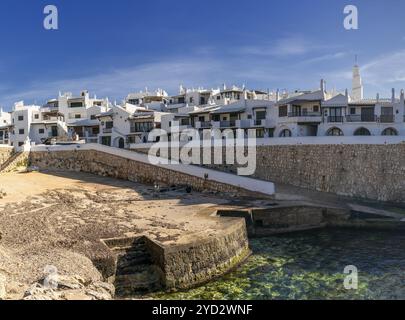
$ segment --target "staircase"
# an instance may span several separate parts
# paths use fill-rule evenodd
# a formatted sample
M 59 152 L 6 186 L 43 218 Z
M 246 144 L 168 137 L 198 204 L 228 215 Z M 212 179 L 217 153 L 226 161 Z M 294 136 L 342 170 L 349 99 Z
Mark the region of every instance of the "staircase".
M 160 271 L 158 267 L 154 265 L 151 256 L 146 247 L 144 239 L 141 238 L 136 240 L 131 246 L 111 249 L 117 253 L 117 265 L 115 278 L 116 296 L 123 297 L 133 296 L 139 294 L 144 294 L 162 289 Z
M 28 156 L 29 156 L 27 152 L 15 152 L 9 159 L 0 166 L 0 173 L 7 173 L 11 172 L 16 171 L 18 167 L 26 167 L 28 163 Z

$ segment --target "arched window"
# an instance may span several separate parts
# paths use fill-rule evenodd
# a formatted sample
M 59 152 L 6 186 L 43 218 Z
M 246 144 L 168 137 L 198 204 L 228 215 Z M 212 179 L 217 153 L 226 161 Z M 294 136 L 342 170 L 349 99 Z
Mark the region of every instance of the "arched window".
M 371 136 L 371 134 L 369 130 L 363 127 L 361 128 L 359 128 L 354 132 L 354 136 Z
M 327 136 L 342 136 L 344 135 L 342 130 L 338 128 L 335 127 L 330 129 L 327 132 Z
M 388 128 L 384 130 L 383 129 L 382 136 L 397 136 L 398 134 L 397 130 L 393 128 Z
M 291 137 L 292 135 L 291 131 L 289 129 L 285 129 L 281 131 L 280 136 L 281 137 Z

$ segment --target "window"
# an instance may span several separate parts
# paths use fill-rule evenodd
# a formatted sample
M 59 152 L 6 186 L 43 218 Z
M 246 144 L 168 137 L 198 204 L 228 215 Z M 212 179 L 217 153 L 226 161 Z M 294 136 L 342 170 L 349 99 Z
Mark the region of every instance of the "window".
M 18 116 L 18 121 L 23 121 L 24 120 L 24 116 Z
M 284 106 L 280 106 L 279 109 L 279 117 L 287 117 L 288 115 L 288 109 L 286 105 Z
M 257 111 L 256 114 L 256 120 L 265 120 L 266 118 L 266 111 Z
M 24 145 L 24 142 L 18 142 L 18 146 L 20 147 Z
M 342 130 L 339 130 L 341 129 L 334 127 L 336 128 L 332 128 L 327 131 L 327 136 L 343 136 L 343 134 Z
M 39 119 L 39 114 L 35 114 L 34 117 L 34 119 Z
M 222 97 L 218 95 L 217 98 L 217 100 L 220 100 L 221 98 Z
M 356 108 L 350 108 L 350 115 L 355 115 L 356 113 Z
M 44 134 L 45 132 L 46 131 L 42 128 L 43 129 L 39 129 L 39 134 Z
M 111 121 L 109 121 L 105 123 L 106 130 L 107 129 L 112 129 L 113 127 L 113 122 Z
M 281 131 L 280 136 L 281 137 L 291 137 L 292 135 L 291 131 L 289 129 L 285 129 Z
M 382 133 L 382 136 L 397 136 L 398 134 L 397 130 L 393 128 L 389 128 L 385 129 Z
M 264 138 L 264 129 L 257 129 L 256 132 L 256 138 Z
M 71 108 L 76 108 L 83 107 L 83 102 L 71 102 L 69 106 Z
M 81 114 L 75 114 L 74 117 L 76 119 L 81 119 Z
M 25 131 L 24 129 L 19 129 L 19 134 L 22 135 L 26 132 Z
M 313 112 L 319 112 L 319 106 L 317 105 L 315 106 L 313 106 Z
M 95 115 L 91 115 L 90 118 L 92 120 L 96 120 L 96 116 Z
M 195 102 L 194 101 L 193 97 L 190 97 L 189 102 L 191 103 Z
M 199 118 L 198 116 L 198 121 L 200 122 L 204 122 L 205 121 L 205 117 L 204 116 L 200 116 Z

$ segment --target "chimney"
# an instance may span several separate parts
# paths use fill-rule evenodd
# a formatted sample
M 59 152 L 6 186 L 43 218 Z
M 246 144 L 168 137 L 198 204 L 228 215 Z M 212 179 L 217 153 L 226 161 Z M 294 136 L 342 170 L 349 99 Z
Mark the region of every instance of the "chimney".
M 392 103 L 395 103 L 395 90 L 396 89 L 392 88 Z
M 277 89 L 276 94 L 276 101 L 277 103 L 280 99 L 280 93 L 279 89 Z
M 320 90 L 321 88 L 322 99 L 325 100 L 325 89 L 326 89 L 325 87 L 325 83 L 324 79 L 321 79 Z
M 324 79 L 321 79 L 321 81 L 320 88 L 322 92 L 325 92 L 325 83 Z
M 400 96 L 400 100 L 401 104 L 404 104 L 405 102 L 405 98 L 404 89 L 402 89 L 401 92 Z
M 378 104 L 380 100 L 380 96 L 378 92 L 376 95 L 376 100 Z

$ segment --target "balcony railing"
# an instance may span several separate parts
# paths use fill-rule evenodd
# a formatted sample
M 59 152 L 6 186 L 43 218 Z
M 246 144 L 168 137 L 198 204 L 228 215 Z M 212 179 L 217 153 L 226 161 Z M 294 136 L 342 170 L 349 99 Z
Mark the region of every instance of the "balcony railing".
M 330 123 L 342 123 L 344 121 L 344 117 L 342 116 L 330 116 L 327 118 L 327 122 Z
M 110 128 L 103 128 L 103 133 L 106 134 L 112 133 L 112 130 L 114 129 Z
M 394 115 L 381 115 L 380 118 L 380 122 L 383 123 L 393 123 L 394 121 Z
M 300 112 L 292 112 L 288 113 L 288 117 L 320 117 L 323 115 L 319 112 L 307 112 L 304 111 Z
M 199 123 L 199 127 L 202 128 L 210 128 L 212 125 L 210 121 L 204 121 L 200 122 L 196 122 Z
M 220 121 L 220 126 L 221 128 L 225 128 L 236 127 L 236 120 L 231 120 L 229 121 Z
M 349 115 L 347 116 L 346 117 L 346 121 L 349 122 L 377 122 L 377 116 L 375 115 Z

